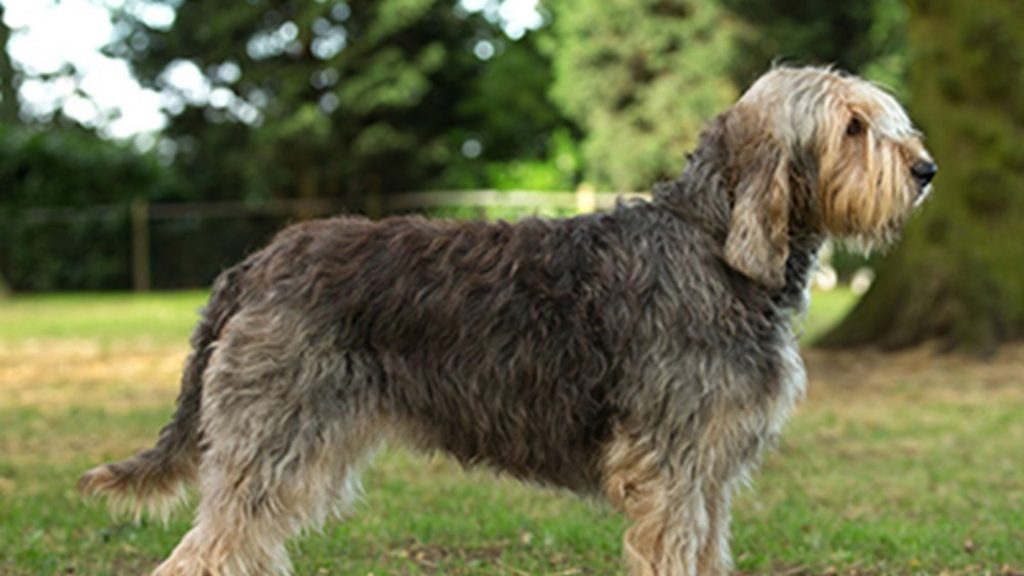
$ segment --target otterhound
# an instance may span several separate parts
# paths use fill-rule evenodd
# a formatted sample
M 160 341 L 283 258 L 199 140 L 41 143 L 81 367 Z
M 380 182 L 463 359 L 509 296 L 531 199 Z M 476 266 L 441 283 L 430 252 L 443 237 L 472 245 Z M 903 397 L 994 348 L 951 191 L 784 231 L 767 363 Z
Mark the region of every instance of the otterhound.
M 97 467 L 80 480 L 85 493 L 107 492 L 129 505 L 168 509 L 188 482 L 197 482 L 201 497 L 194 526 L 156 573 L 183 575 L 245 575 L 290 572 L 286 540 L 346 508 L 357 493 L 359 465 L 386 439 L 449 454 L 466 465 L 485 465 L 530 482 L 604 497 L 631 520 L 623 541 L 631 575 L 722 575 L 729 571 L 728 533 L 730 496 L 777 437 L 806 381 L 789 320 L 806 307 L 809 280 L 818 250 L 829 234 L 874 245 L 888 243 L 927 193 L 936 168 L 904 111 L 892 97 L 868 82 L 820 68 L 776 68 L 759 79 L 736 104 L 708 126 L 680 178 L 655 186 L 652 201 L 624 202 L 610 212 L 560 220 L 528 219 L 515 223 L 451 222 L 399 216 L 377 222 L 348 217 L 297 224 L 218 279 L 192 340 L 176 412 L 153 447 L 128 460 Z

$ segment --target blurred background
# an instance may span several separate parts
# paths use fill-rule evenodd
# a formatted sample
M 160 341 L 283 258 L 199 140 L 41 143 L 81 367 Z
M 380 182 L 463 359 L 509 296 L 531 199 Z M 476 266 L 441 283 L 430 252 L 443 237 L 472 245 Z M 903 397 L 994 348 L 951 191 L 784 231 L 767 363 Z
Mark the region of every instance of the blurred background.
M 1020 2 L 987 0 L 978 6 L 952 0 L 835 2 L 746 0 L 439 0 L 182 2 L 167 0 L 4 0 L 0 29 L 0 173 L 0 279 L 11 292 L 168 289 L 206 286 L 220 269 L 267 241 L 276 229 L 298 219 L 341 213 L 383 214 L 416 211 L 456 217 L 516 217 L 523 214 L 569 214 L 611 204 L 616 193 L 647 191 L 653 182 L 679 174 L 701 127 L 773 63 L 828 64 L 874 79 L 906 101 L 942 166 L 937 198 L 911 230 L 862 321 L 831 342 L 904 346 L 939 337 L 951 346 L 991 353 L 1001 341 L 1021 335 L 1024 324 L 1024 242 L 1020 242 L 1024 181 L 1022 42 L 1012 24 L 1021 21 Z M 818 285 L 848 284 L 863 293 L 880 264 L 840 249 L 830 252 Z
M 1024 2 L 1017 0 L 449 0 L 0 0 L 0 392 L 0 573 L 137 573 L 161 558 L 188 524 L 185 517 L 165 528 L 110 520 L 101 507 L 84 505 L 70 489 L 81 469 L 145 446 L 170 412 L 189 329 L 213 277 L 293 221 L 346 213 L 384 215 L 417 212 L 441 217 L 514 219 L 526 215 L 566 216 L 607 207 L 620 195 L 644 194 L 655 181 L 679 175 L 702 127 L 774 63 L 831 65 L 875 80 L 898 96 L 923 131 L 940 167 L 934 194 L 890 254 L 867 256 L 829 245 L 815 280 L 814 306 L 802 325 L 811 380 L 810 396 L 754 491 L 744 496 L 737 509 L 737 566 L 745 573 L 824 574 L 1020 574 L 1024 560 L 1024 200 Z M 601 574 L 617 572 L 620 523 L 605 512 L 560 497 L 467 477 L 449 464 L 390 452 L 370 478 L 383 486 L 360 517 L 304 544 L 300 573 Z
M 206 286 L 218 271 L 262 244 L 282 225 L 298 219 L 341 213 L 383 214 L 416 211 L 459 217 L 516 217 L 525 213 L 570 214 L 611 204 L 616 193 L 646 191 L 654 181 L 677 175 L 702 126 L 774 62 L 828 64 L 872 78 L 907 102 L 943 169 L 937 199 L 909 234 L 869 315 L 830 342 L 907 346 L 933 337 L 988 353 L 1024 328 L 1024 243 L 1019 240 L 1024 180 L 1022 45 L 1012 24 L 1021 16 L 1020 2 L 991 0 L 976 8 L 954 0 L 886 1 L 646 0 L 635 1 L 509 0 L 246 1 L 229 4 L 146 0 L 4 0 L 0 31 L 0 195 L 0 278 L 13 291 L 165 289 Z M 842 248 L 829 252 L 819 286 L 852 283 L 859 293 L 870 285 L 879 262 L 852 256 Z

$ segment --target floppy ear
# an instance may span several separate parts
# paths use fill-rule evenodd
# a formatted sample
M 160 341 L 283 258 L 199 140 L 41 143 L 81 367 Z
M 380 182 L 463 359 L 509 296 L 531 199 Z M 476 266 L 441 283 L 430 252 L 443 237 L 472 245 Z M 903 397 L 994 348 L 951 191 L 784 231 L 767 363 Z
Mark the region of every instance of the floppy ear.
M 790 198 L 789 181 L 789 154 L 780 143 L 767 134 L 761 133 L 756 138 L 739 138 L 739 148 L 731 146 L 730 161 L 735 177 L 734 202 L 724 250 L 724 258 L 731 267 L 763 285 L 774 288 L 782 287 L 785 282 L 785 266 L 788 254 Z

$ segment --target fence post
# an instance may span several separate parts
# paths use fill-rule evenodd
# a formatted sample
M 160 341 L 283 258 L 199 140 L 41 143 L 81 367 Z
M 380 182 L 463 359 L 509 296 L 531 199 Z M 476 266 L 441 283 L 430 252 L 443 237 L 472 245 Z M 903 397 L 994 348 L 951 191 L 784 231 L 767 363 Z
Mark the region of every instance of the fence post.
M 364 212 L 367 217 L 374 220 L 378 219 L 383 215 L 384 209 L 384 204 L 382 196 L 374 191 L 366 194 L 364 202 Z
M 587 183 L 583 183 L 576 189 L 576 209 L 578 214 L 594 212 L 597 208 L 597 196 L 593 187 Z
M 138 292 L 150 291 L 150 248 L 149 209 L 148 202 L 142 198 L 137 197 L 132 200 L 130 207 L 130 214 L 132 238 L 132 269 L 133 289 Z

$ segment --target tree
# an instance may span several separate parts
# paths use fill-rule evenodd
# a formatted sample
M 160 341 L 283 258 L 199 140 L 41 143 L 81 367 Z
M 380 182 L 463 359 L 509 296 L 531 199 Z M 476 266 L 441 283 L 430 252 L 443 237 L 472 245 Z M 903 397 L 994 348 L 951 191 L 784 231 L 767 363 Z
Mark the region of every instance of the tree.
M 234 3 L 185 2 L 178 6 L 174 25 L 165 30 L 151 28 L 128 9 L 122 15 L 136 30 L 111 50 L 129 59 L 143 81 L 179 96 L 167 134 L 178 146 L 180 165 L 198 178 L 203 195 L 321 197 L 345 196 L 358 205 L 359 191 L 403 190 L 426 176 L 446 149 L 442 140 L 455 113 L 451 90 L 480 64 L 468 49 L 461 49 L 472 25 L 438 0 L 388 0 L 327 3 L 295 0 Z M 175 77 L 200 77 L 192 82 L 199 90 L 182 89 Z
M 443 173 L 429 184 L 443 189 L 504 188 L 539 190 L 571 190 L 577 182 L 576 141 L 579 131 L 561 112 L 549 95 L 553 75 L 551 59 L 540 47 L 547 30 L 535 31 L 513 40 L 496 29 L 494 34 L 474 39 L 474 50 L 487 56 L 486 66 L 459 92 L 459 122 L 452 127 L 451 140 L 456 147 L 462 145 L 467 153 L 452 154 Z
M 17 119 L 18 109 L 16 95 L 14 88 L 14 75 L 13 68 L 6 50 L 7 42 L 10 36 L 10 30 L 3 21 L 4 9 L 0 5 L 0 126 L 8 125 Z M 0 260 L 0 298 L 6 296 L 10 291 L 3 273 L 3 262 Z
M 11 31 L 3 21 L 4 13 L 3 6 L 0 6 L 0 125 L 10 125 L 18 122 L 18 104 L 15 81 L 15 72 L 6 49 Z
M 899 88 L 903 86 L 903 54 L 905 50 L 905 7 L 903 3 L 889 0 L 873 0 L 857 2 L 836 2 L 832 0 L 721 0 L 725 6 L 745 23 L 738 35 L 734 75 L 742 85 L 759 75 L 773 61 L 834 65 L 844 70 L 860 72 Z
M 497 130 L 480 138 L 499 155 L 529 153 L 531 132 L 550 130 L 554 106 L 507 96 L 483 112 L 467 105 L 467 88 L 488 87 L 486 69 L 511 57 L 527 63 L 538 61 L 525 42 L 510 44 L 495 38 L 501 29 L 480 14 L 466 12 L 449 0 L 352 0 L 345 2 L 277 0 L 239 3 L 185 2 L 178 6 L 174 25 L 166 29 L 151 28 L 128 3 L 120 18 L 134 29 L 109 50 L 130 60 L 142 80 L 173 95 L 170 107 L 173 117 L 166 134 L 177 151 L 177 163 L 197 180 L 197 189 L 205 196 L 229 195 L 343 198 L 352 206 L 361 206 L 364 193 L 399 191 L 420 188 L 440 177 L 451 163 L 460 159 L 465 139 L 479 128 Z M 519 66 L 526 87 L 546 78 L 547 67 Z M 199 90 L 183 89 L 174 76 L 198 76 Z M 500 103 L 502 118 L 518 118 L 519 124 L 496 124 L 492 110 Z
M 655 180 L 678 174 L 682 159 L 706 121 L 732 103 L 739 91 L 776 61 L 835 65 L 845 70 L 865 72 L 899 90 L 903 87 L 904 13 L 902 3 L 879 0 L 864 2 L 835 2 L 831 0 L 721 0 L 714 2 L 691 0 L 611 0 L 603 3 L 580 0 L 552 0 L 554 37 L 555 83 L 552 91 L 568 115 L 580 123 L 585 132 L 584 151 L 587 178 L 599 187 L 623 190 L 645 189 Z
M 642 190 L 657 180 L 678 175 L 686 152 L 693 146 L 705 122 L 732 102 L 738 93 L 728 74 L 734 58 L 734 23 L 715 2 L 692 0 L 554 0 L 549 4 L 554 16 L 552 47 L 555 69 L 554 96 L 569 116 L 578 122 L 586 134 L 583 144 L 586 178 L 599 188 L 618 190 Z
M 1024 219 L 1024 148 L 1019 144 L 1024 128 L 1024 38 L 1019 34 L 1018 23 L 1024 20 L 1024 4 L 1016 0 L 989 0 L 967 4 L 955 0 L 915 0 L 910 3 L 910 84 L 912 111 L 928 138 L 928 145 L 940 168 L 934 196 L 907 228 L 903 242 L 882 262 L 875 284 L 846 319 L 820 342 L 826 346 L 878 345 L 887 348 L 905 347 L 936 339 L 948 349 L 959 348 L 984 353 L 993 351 L 1001 342 L 1024 336 L 1024 251 L 1020 224 Z

